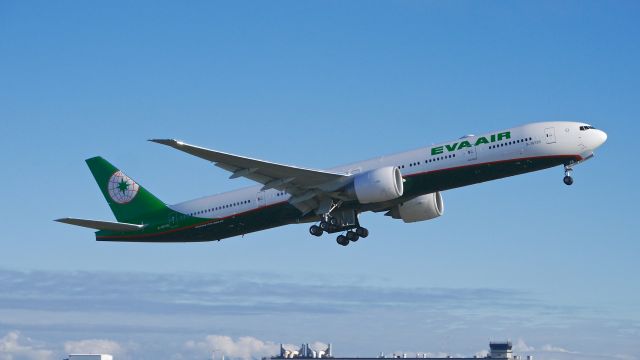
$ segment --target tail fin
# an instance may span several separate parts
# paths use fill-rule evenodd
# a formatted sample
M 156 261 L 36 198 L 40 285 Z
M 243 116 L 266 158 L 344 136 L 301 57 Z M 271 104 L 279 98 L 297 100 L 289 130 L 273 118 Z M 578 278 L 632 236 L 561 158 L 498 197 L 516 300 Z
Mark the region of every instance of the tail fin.
M 150 215 L 167 209 L 167 206 L 160 200 L 107 161 L 101 157 L 95 157 L 85 160 L 96 181 L 118 222 L 135 223 L 133 224 L 142 222 L 145 215 Z

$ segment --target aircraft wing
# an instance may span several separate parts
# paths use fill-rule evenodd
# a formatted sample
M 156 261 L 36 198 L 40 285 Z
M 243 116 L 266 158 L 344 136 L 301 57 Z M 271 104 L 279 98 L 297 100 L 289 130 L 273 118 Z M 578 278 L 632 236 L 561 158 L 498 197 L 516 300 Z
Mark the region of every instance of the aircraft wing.
M 273 189 L 283 190 L 293 195 L 290 202 L 305 212 L 319 205 L 314 199 L 325 196 L 331 197 L 331 191 L 347 181 L 349 176 L 320 170 L 308 169 L 259 160 L 195 146 L 173 139 L 151 139 L 150 141 L 168 146 L 212 162 L 217 166 L 232 173 L 230 178 L 244 177 L 264 185 L 262 190 Z
M 89 228 L 98 230 L 121 231 L 135 231 L 143 229 L 144 225 L 125 223 L 106 221 L 72 218 L 61 218 L 54 221 Z

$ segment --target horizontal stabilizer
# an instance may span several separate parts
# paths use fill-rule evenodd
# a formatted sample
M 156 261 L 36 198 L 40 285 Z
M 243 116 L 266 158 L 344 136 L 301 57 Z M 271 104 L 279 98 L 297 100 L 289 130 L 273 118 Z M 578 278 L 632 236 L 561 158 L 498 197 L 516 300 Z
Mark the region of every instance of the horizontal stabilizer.
M 84 219 L 72 218 L 61 218 L 54 221 L 89 228 L 98 230 L 119 231 L 127 232 L 130 231 L 135 231 L 143 229 L 144 225 L 106 221 Z

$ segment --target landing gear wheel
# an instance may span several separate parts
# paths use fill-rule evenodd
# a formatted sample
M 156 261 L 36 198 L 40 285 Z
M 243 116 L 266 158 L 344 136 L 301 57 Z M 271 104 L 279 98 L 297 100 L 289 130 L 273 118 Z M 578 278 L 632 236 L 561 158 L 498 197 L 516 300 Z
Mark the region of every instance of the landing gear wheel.
M 572 174 L 573 170 L 571 166 L 569 165 L 565 165 L 564 170 L 565 168 L 565 178 L 564 176 L 563 181 L 567 186 L 572 185 L 574 181 L 573 182 Z
M 355 233 L 360 237 L 362 238 L 366 238 L 369 234 L 369 232 L 366 228 L 360 227 L 359 227 L 355 229 Z
M 321 221 L 319 225 L 320 228 L 324 231 L 328 231 L 330 226 L 330 224 L 329 223 L 325 221 Z
M 329 219 L 329 223 L 332 225 L 337 226 L 338 224 L 338 219 L 334 217 L 332 217 Z
M 339 235 L 336 240 L 338 244 L 342 245 L 343 246 L 347 246 L 349 244 L 349 240 L 343 235 Z
M 573 184 L 574 181 L 572 177 L 568 175 L 564 177 L 563 182 L 567 185 L 569 186 Z
M 356 232 L 352 231 L 348 231 L 346 234 L 347 241 L 348 240 L 354 242 L 358 241 L 359 237 L 359 236 Z
M 318 237 L 322 235 L 323 234 L 323 230 L 320 226 L 314 225 L 312 225 L 309 230 L 310 234 Z

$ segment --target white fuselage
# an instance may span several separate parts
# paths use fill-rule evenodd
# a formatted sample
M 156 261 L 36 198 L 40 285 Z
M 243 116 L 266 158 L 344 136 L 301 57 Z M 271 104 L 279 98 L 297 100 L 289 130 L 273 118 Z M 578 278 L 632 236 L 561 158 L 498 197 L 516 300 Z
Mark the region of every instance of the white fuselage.
M 564 156 L 574 156 L 581 159 L 589 158 L 595 149 L 606 141 L 607 136 L 603 131 L 595 129 L 588 124 L 575 122 L 538 122 L 480 135 L 470 135 L 451 141 L 400 153 L 380 157 L 327 169 L 330 172 L 353 175 L 388 166 L 398 166 L 404 177 L 435 171 L 442 171 L 472 165 L 495 163 L 512 160 Z M 205 218 L 221 218 L 288 201 L 290 196 L 287 192 L 274 189 L 261 191 L 262 185 L 257 185 L 237 190 L 196 199 L 170 206 L 174 210 L 187 215 Z

